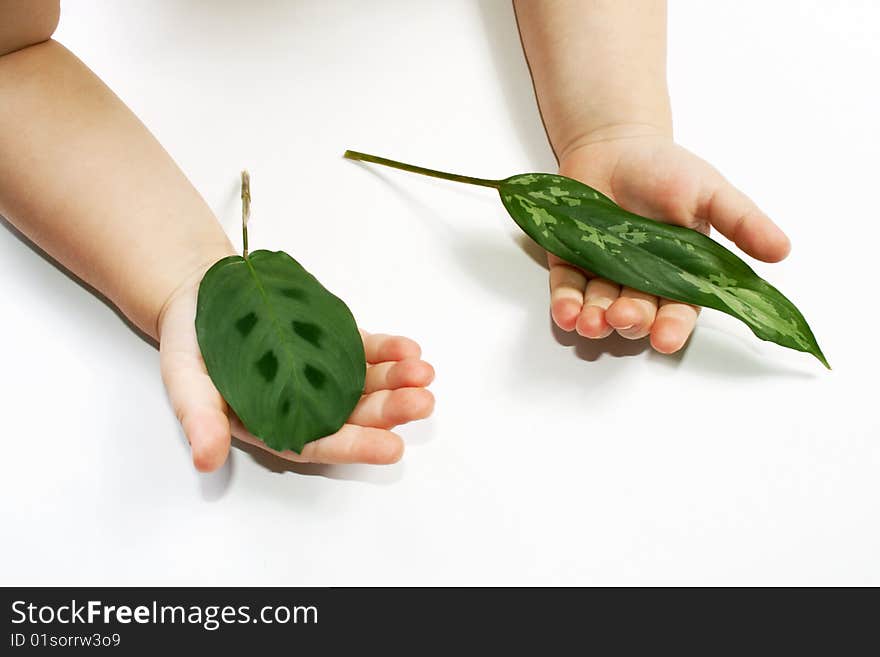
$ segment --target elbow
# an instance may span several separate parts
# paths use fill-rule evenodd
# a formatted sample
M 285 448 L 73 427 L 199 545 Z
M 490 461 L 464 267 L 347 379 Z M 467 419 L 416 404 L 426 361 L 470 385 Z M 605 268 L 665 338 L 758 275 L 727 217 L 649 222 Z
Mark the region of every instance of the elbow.
M 58 25 L 60 14 L 60 0 L 0 0 L 0 56 L 8 54 L 49 40 L 53 35 Z

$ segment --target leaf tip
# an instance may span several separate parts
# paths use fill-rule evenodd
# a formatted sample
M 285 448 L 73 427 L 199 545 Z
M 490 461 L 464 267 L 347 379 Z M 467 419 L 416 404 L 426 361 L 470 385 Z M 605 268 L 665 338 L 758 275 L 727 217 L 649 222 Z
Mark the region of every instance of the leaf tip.
M 833 369 L 821 350 L 817 348 L 816 352 L 811 352 L 826 368 L 826 369 L 830 371 Z

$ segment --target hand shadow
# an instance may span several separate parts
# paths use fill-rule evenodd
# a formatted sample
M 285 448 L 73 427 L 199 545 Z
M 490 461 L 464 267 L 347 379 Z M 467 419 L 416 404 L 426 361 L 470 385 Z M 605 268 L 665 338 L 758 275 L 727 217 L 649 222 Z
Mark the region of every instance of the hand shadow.
M 343 465 L 307 464 L 295 463 L 279 457 L 256 446 L 233 437 L 233 446 L 245 453 L 258 464 L 264 468 L 276 474 L 294 473 L 299 475 L 323 477 L 327 479 L 384 485 L 394 484 L 402 480 L 404 471 L 404 465 L 402 461 L 391 465 L 373 465 L 357 464 Z
M 616 358 L 636 356 L 646 351 L 649 347 L 649 342 L 647 338 L 632 340 L 624 338 L 615 332 L 605 338 L 599 339 L 591 339 L 583 337 L 575 331 L 567 332 L 559 328 L 550 316 L 549 321 L 552 334 L 555 340 L 560 346 L 572 348 L 579 359 L 591 362 L 597 361 L 603 354 Z
M 199 474 L 198 478 L 200 493 L 203 501 L 208 502 L 216 502 L 223 498 L 230 489 L 235 468 L 234 459 L 230 456 L 222 467 L 213 472 Z M 188 444 L 184 435 L 183 440 L 184 444 Z

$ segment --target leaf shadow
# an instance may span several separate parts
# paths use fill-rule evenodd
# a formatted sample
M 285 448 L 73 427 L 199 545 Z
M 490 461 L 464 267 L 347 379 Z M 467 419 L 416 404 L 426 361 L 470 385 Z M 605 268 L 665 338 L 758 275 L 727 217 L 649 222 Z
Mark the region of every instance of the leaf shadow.
M 403 479 L 405 467 L 402 461 L 394 464 L 381 466 L 360 464 L 343 465 L 305 464 L 291 462 L 250 444 L 233 437 L 233 444 L 236 448 L 245 453 L 257 464 L 275 474 L 283 474 L 292 473 L 305 476 L 320 477 L 333 480 L 348 481 L 378 485 L 389 485 L 397 483 Z
M 405 203 L 418 209 L 419 213 L 431 216 L 433 221 L 424 224 L 430 229 L 447 234 L 453 234 L 459 231 L 442 215 L 416 197 L 413 193 L 408 191 L 409 183 L 405 186 L 398 183 L 404 177 L 408 177 L 413 185 L 442 186 L 446 193 L 465 196 L 472 200 L 479 201 L 488 206 L 498 207 L 495 201 L 498 197 L 496 191 L 464 184 L 398 171 L 363 161 L 349 160 L 350 164 L 376 178 L 379 182 L 387 187 Z
M 523 234 L 513 235 L 513 240 L 519 247 L 532 261 L 540 266 L 549 273 L 549 266 L 547 260 L 547 252 L 536 242 L 527 235 Z
M 469 276 L 494 294 L 522 301 L 524 297 L 522 287 L 510 274 L 510 263 L 515 254 L 501 239 L 489 239 L 483 234 L 467 232 L 421 200 L 384 171 L 362 162 L 355 162 L 358 166 L 380 181 L 403 203 L 408 206 L 412 215 L 427 218 L 422 224 L 436 235 L 437 240 L 447 245 L 449 250 Z M 540 246 L 517 229 L 517 234 L 510 233 L 531 259 L 540 264 L 543 251 Z M 477 224 L 491 225 L 492 220 L 500 225 L 513 224 L 505 214 L 503 223 L 497 222 L 498 213 L 486 212 L 492 217 L 478 218 Z M 452 184 L 449 190 L 485 196 L 485 191 Z M 444 184 L 429 180 L 428 183 Z
M 706 375 L 745 378 L 758 378 L 775 377 L 808 380 L 819 378 L 817 372 L 799 368 L 773 359 L 762 353 L 756 338 L 749 336 L 741 336 L 717 327 L 709 326 L 705 324 L 697 328 L 693 337 L 699 335 L 699 347 L 691 349 L 686 354 L 687 366 Z M 804 359 L 813 359 L 809 355 L 803 354 Z

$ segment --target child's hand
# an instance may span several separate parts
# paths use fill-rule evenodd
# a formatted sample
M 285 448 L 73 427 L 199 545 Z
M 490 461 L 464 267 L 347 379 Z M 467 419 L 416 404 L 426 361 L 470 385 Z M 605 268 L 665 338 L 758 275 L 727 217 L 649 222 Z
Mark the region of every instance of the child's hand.
M 749 198 L 730 184 L 709 164 L 674 143 L 668 136 L 630 134 L 624 128 L 607 130 L 605 136 L 564 153 L 560 161 L 560 174 L 582 181 L 606 194 L 625 209 L 644 216 L 696 229 L 706 233 L 712 225 L 747 253 L 763 261 L 775 262 L 785 258 L 790 249 L 789 239 Z M 653 348 L 662 353 L 674 353 L 685 344 L 695 325 L 698 309 L 689 305 L 659 298 L 595 277 L 548 253 L 550 267 L 551 311 L 555 322 L 563 331 L 575 330 L 587 338 L 603 338 L 615 330 L 624 338 L 637 339 L 649 335 Z
M 397 425 L 424 418 L 432 413 L 434 402 L 432 394 L 425 388 L 435 376 L 431 365 L 420 359 L 420 347 L 408 338 L 362 333 L 368 365 L 364 394 L 345 426 L 333 435 L 308 443 L 301 454 L 273 451 L 246 430 L 230 411 L 208 375 L 197 341 L 194 323 L 200 273 L 175 293 L 162 312 L 159 323 L 161 371 L 171 403 L 190 443 L 195 467 L 201 471 L 213 471 L 224 463 L 229 452 L 231 431 L 238 438 L 294 462 L 390 464 L 399 460 L 404 448 L 402 438 L 388 430 Z

